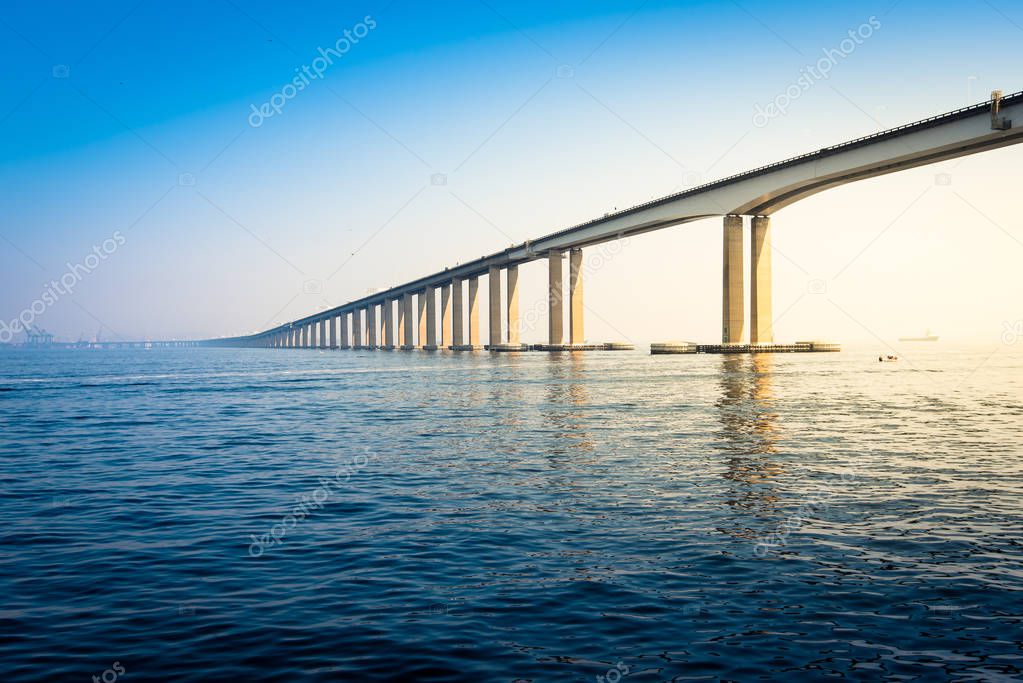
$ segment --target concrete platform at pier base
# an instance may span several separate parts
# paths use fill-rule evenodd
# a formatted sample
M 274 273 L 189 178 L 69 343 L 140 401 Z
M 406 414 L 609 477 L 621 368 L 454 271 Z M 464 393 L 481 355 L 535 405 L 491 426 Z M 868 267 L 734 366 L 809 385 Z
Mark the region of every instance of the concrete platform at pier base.
M 381 346 L 377 348 L 380 350 L 389 351 L 393 351 L 399 348 L 393 345 L 389 345 L 391 346 Z
M 379 347 L 373 346 L 360 345 L 351 347 L 355 350 L 375 350 Z
M 413 351 L 418 349 L 416 348 L 418 347 L 414 346 L 403 345 L 398 348 L 403 351 Z
M 652 343 L 650 349 L 651 354 L 731 354 L 836 352 L 841 350 L 839 343 L 820 341 L 803 341 L 792 343 L 736 344 L 697 344 L 693 342 L 675 341 L 677 342 Z
M 422 347 L 422 350 L 429 351 L 437 351 L 441 349 L 441 347 L 437 345 L 426 345 Z
M 539 344 L 530 346 L 530 350 L 536 351 L 559 352 L 600 351 L 630 351 L 635 349 L 635 346 L 631 344 L 618 342 L 611 342 L 609 343 L 587 344 Z
M 530 347 L 525 344 L 494 344 L 492 345 L 486 345 L 484 348 L 489 351 L 496 352 L 524 352 L 529 351 Z
M 478 351 L 483 350 L 484 347 L 479 345 L 453 345 L 448 347 L 449 350 L 454 351 Z

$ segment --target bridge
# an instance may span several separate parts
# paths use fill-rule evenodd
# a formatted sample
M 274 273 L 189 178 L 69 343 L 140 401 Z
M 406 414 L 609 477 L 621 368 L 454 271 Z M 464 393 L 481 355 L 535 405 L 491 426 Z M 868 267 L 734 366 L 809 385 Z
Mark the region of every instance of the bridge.
M 722 344 L 742 344 L 746 336 L 744 265 L 744 222 L 750 223 L 751 242 L 749 344 L 773 344 L 771 252 L 771 214 L 800 200 L 840 185 L 1023 142 L 1023 91 L 1006 96 L 997 91 L 987 101 L 731 176 L 579 224 L 483 257 L 253 335 L 201 341 L 202 346 L 292 348 L 510 350 L 521 350 L 518 293 L 518 266 L 547 258 L 549 270 L 548 297 L 548 350 L 584 348 L 582 249 L 595 245 L 711 217 L 723 216 Z M 479 323 L 479 277 L 488 275 L 489 345 L 481 347 Z M 566 253 L 569 262 L 568 337 L 566 345 L 564 273 Z M 502 272 L 507 293 L 502 304 Z

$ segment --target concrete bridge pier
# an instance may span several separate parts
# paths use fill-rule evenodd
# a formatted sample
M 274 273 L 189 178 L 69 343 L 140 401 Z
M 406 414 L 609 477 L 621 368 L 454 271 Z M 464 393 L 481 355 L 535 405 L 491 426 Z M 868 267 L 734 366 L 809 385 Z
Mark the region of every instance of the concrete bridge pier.
M 450 349 L 460 351 L 477 350 L 481 348 L 480 343 L 479 316 L 479 276 L 470 276 L 468 280 L 466 305 L 463 309 L 461 294 L 463 280 L 456 279 L 453 283 L 453 300 L 454 314 L 452 322 L 453 330 L 453 343 Z M 463 335 L 463 317 L 466 322 L 468 334 L 467 340 Z
M 563 275 L 564 257 L 563 251 L 551 250 L 548 255 L 549 280 L 548 285 L 548 309 L 549 325 L 548 344 L 552 347 L 563 345 L 564 335 L 564 279 Z
M 375 350 L 379 345 L 379 326 L 377 320 L 376 304 L 372 304 L 366 308 L 366 323 L 368 336 L 367 343 L 367 348 Z
M 449 348 L 452 344 L 452 308 L 451 303 L 452 283 L 447 283 L 441 287 L 441 304 L 440 325 L 441 331 L 440 348 L 445 349 Z
M 417 296 L 417 327 L 416 346 L 421 349 L 425 347 L 426 343 L 427 329 L 427 290 L 421 290 Z
M 363 328 L 363 318 L 361 309 L 356 309 L 352 311 L 352 348 L 357 350 L 362 349 L 364 345 Z
M 402 318 L 403 335 L 402 350 L 415 350 L 414 331 L 414 326 L 415 322 L 413 294 L 410 292 L 404 295 L 402 302 L 403 314 Z
M 496 346 L 502 344 L 502 317 L 501 302 L 500 269 L 499 267 L 494 266 L 489 268 L 488 275 L 489 310 L 489 346 Z
M 744 250 L 743 217 L 739 215 L 728 215 L 724 217 L 723 238 L 723 279 L 722 302 L 722 344 L 734 344 L 743 343 L 745 316 L 744 301 L 744 275 L 743 262 Z
M 395 344 L 396 348 L 401 348 L 404 343 L 405 317 L 404 297 L 401 297 L 395 300 L 396 313 L 395 334 Z
M 437 337 L 437 293 L 436 288 L 432 286 L 428 286 L 425 291 L 425 334 L 421 341 L 422 348 L 425 350 L 438 350 Z
M 329 345 L 331 349 L 338 349 L 337 328 L 338 320 L 336 315 L 328 320 L 329 332 Z
M 559 250 L 548 251 L 548 344 L 539 348 L 544 350 L 555 351 L 570 350 L 574 347 L 581 349 L 588 349 L 585 343 L 584 317 L 583 252 L 581 248 L 573 248 L 568 251 L 569 280 L 568 309 L 568 344 L 565 343 L 564 321 L 565 317 L 564 252 Z
M 751 226 L 751 292 L 750 337 L 751 344 L 773 343 L 772 282 L 770 223 L 770 216 L 753 216 Z
M 479 306 L 479 277 L 471 277 L 468 289 L 468 325 L 469 345 L 474 349 L 481 348 L 480 339 Z
M 507 345 L 520 345 L 519 293 L 518 295 L 518 265 L 511 265 L 506 268 L 506 279 L 507 299 L 506 303 L 507 323 Z
M 570 249 L 569 256 L 569 281 L 570 287 L 569 298 L 569 343 L 573 345 L 581 345 L 585 343 L 584 324 L 583 279 L 583 253 L 581 248 Z
M 386 350 L 393 350 L 395 346 L 394 339 L 394 304 L 393 300 L 386 300 L 381 304 L 383 332 L 382 333 L 382 348 Z
M 451 283 L 452 315 L 451 327 L 452 337 L 449 347 L 452 350 L 457 350 L 465 344 L 464 335 L 464 327 L 465 323 L 462 291 L 463 280 L 459 278 L 455 278 Z
M 340 315 L 340 344 L 339 348 L 344 349 L 350 349 L 350 316 L 347 312 Z
M 501 306 L 501 298 L 500 267 L 492 267 L 489 271 L 489 292 L 490 330 L 488 349 L 492 351 L 508 351 L 527 350 L 528 347 L 521 344 L 520 331 L 518 281 L 518 266 L 513 264 L 504 268 L 507 292 L 504 311 Z M 503 330 L 505 321 L 507 325 L 506 339 Z

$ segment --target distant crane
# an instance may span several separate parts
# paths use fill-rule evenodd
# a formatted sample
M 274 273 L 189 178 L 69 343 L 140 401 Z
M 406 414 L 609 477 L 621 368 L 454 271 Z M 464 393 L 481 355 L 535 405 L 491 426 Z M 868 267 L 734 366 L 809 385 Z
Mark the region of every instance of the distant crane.
M 54 335 L 37 326 L 31 326 L 26 330 L 27 340 L 27 344 L 31 346 L 48 346 L 53 344 L 54 339 Z

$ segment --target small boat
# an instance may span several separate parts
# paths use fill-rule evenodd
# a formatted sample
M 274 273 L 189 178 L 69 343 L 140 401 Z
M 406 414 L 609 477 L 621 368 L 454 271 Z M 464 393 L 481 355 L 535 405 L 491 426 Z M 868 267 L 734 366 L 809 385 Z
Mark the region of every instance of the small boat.
M 892 355 L 878 355 L 878 362 L 895 362 L 899 361 L 898 356 Z
M 938 335 L 933 335 L 930 329 L 927 329 L 925 335 L 918 337 L 899 337 L 899 342 L 933 342 L 939 339 Z

